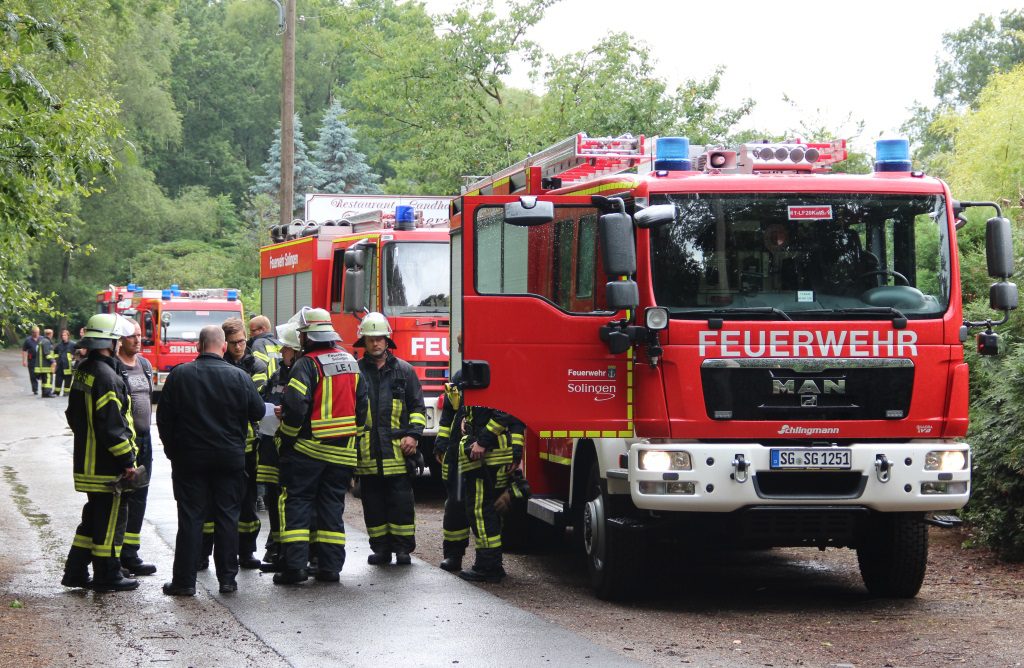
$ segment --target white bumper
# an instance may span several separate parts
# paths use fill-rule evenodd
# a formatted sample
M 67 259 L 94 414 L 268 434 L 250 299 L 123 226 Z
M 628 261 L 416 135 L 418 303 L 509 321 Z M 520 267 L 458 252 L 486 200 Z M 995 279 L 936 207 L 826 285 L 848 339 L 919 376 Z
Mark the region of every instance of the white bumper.
M 842 447 L 850 450 L 851 468 L 845 471 L 787 471 L 788 481 L 769 465 L 772 445 L 755 443 L 633 443 L 628 450 L 628 469 L 608 469 L 609 491 L 624 491 L 626 484 L 635 507 L 648 510 L 694 512 L 728 512 L 751 506 L 858 506 L 884 512 L 953 510 L 965 506 L 970 494 L 970 450 L 968 444 L 952 441 L 931 440 L 900 443 L 855 443 Z M 689 452 L 692 469 L 667 472 L 641 470 L 639 464 L 641 451 L 648 450 Z M 925 458 L 928 451 L 963 450 L 967 465 L 963 470 L 945 472 L 924 470 Z M 675 489 L 689 489 L 692 481 L 692 493 L 651 492 L 658 482 L 676 482 Z M 792 477 L 806 474 L 815 476 L 814 483 L 803 491 L 795 491 L 794 486 L 805 482 Z M 938 483 L 947 483 L 954 493 L 923 493 L 928 489 L 935 489 Z M 845 482 L 833 488 L 831 481 L 841 479 Z M 746 476 L 742 475 L 743 465 L 733 462 L 746 462 Z M 843 478 L 827 478 L 839 474 Z

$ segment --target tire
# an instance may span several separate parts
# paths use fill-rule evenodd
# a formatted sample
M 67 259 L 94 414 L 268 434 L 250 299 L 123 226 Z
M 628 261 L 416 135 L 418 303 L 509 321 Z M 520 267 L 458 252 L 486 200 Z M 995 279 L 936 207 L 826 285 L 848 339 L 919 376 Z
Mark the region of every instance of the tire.
M 592 464 L 587 480 L 586 503 L 583 510 L 582 535 L 592 590 L 602 600 L 620 601 L 632 598 L 635 594 L 638 581 L 637 570 L 642 554 L 642 541 L 640 537 L 617 530 L 609 520 L 608 510 L 614 510 L 614 501 L 610 499 L 601 482 L 597 461 Z
M 863 580 L 869 592 L 874 596 L 890 598 L 914 598 L 922 586 L 926 570 L 928 551 L 928 539 L 927 526 L 922 513 L 887 513 L 874 515 L 868 523 L 867 530 L 857 549 L 858 563 Z

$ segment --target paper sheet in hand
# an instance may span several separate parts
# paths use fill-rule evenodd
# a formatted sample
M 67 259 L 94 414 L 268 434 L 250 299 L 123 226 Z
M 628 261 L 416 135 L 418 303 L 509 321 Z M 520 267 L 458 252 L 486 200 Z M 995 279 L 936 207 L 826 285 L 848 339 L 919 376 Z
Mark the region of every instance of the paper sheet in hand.
M 266 413 L 260 422 L 260 433 L 266 435 L 273 435 L 276 433 L 277 429 L 280 424 L 280 420 L 275 415 L 274 411 L 275 405 L 268 403 L 265 404 Z

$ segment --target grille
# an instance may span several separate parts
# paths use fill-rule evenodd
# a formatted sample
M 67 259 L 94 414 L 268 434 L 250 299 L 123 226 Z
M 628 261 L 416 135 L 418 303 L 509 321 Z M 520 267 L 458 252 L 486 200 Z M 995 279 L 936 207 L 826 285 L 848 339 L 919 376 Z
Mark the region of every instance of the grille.
M 849 499 L 858 498 L 863 492 L 868 479 L 859 472 L 762 471 L 754 475 L 753 480 L 759 498 L 780 499 Z

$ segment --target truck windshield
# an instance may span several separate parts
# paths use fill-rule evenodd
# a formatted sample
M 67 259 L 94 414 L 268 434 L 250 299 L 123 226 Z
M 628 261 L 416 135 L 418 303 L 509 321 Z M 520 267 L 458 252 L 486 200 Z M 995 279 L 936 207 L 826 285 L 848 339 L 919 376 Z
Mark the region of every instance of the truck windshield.
M 423 314 L 449 314 L 449 245 L 441 242 L 393 242 L 385 245 L 383 253 L 383 267 L 384 313 L 388 315 Z
M 668 308 L 674 318 L 693 318 L 792 319 L 846 319 L 883 318 L 882 313 L 897 313 L 908 318 L 940 317 L 949 305 L 951 260 L 944 198 L 940 195 L 822 194 L 715 194 L 652 195 L 651 204 L 675 204 L 676 221 L 651 230 L 650 243 L 652 282 L 657 304 Z
M 170 322 L 162 336 L 164 341 L 177 340 L 198 341 L 200 329 L 208 325 L 219 325 L 233 317 L 240 317 L 241 313 L 237 310 L 163 310 L 164 316 L 169 316 Z

